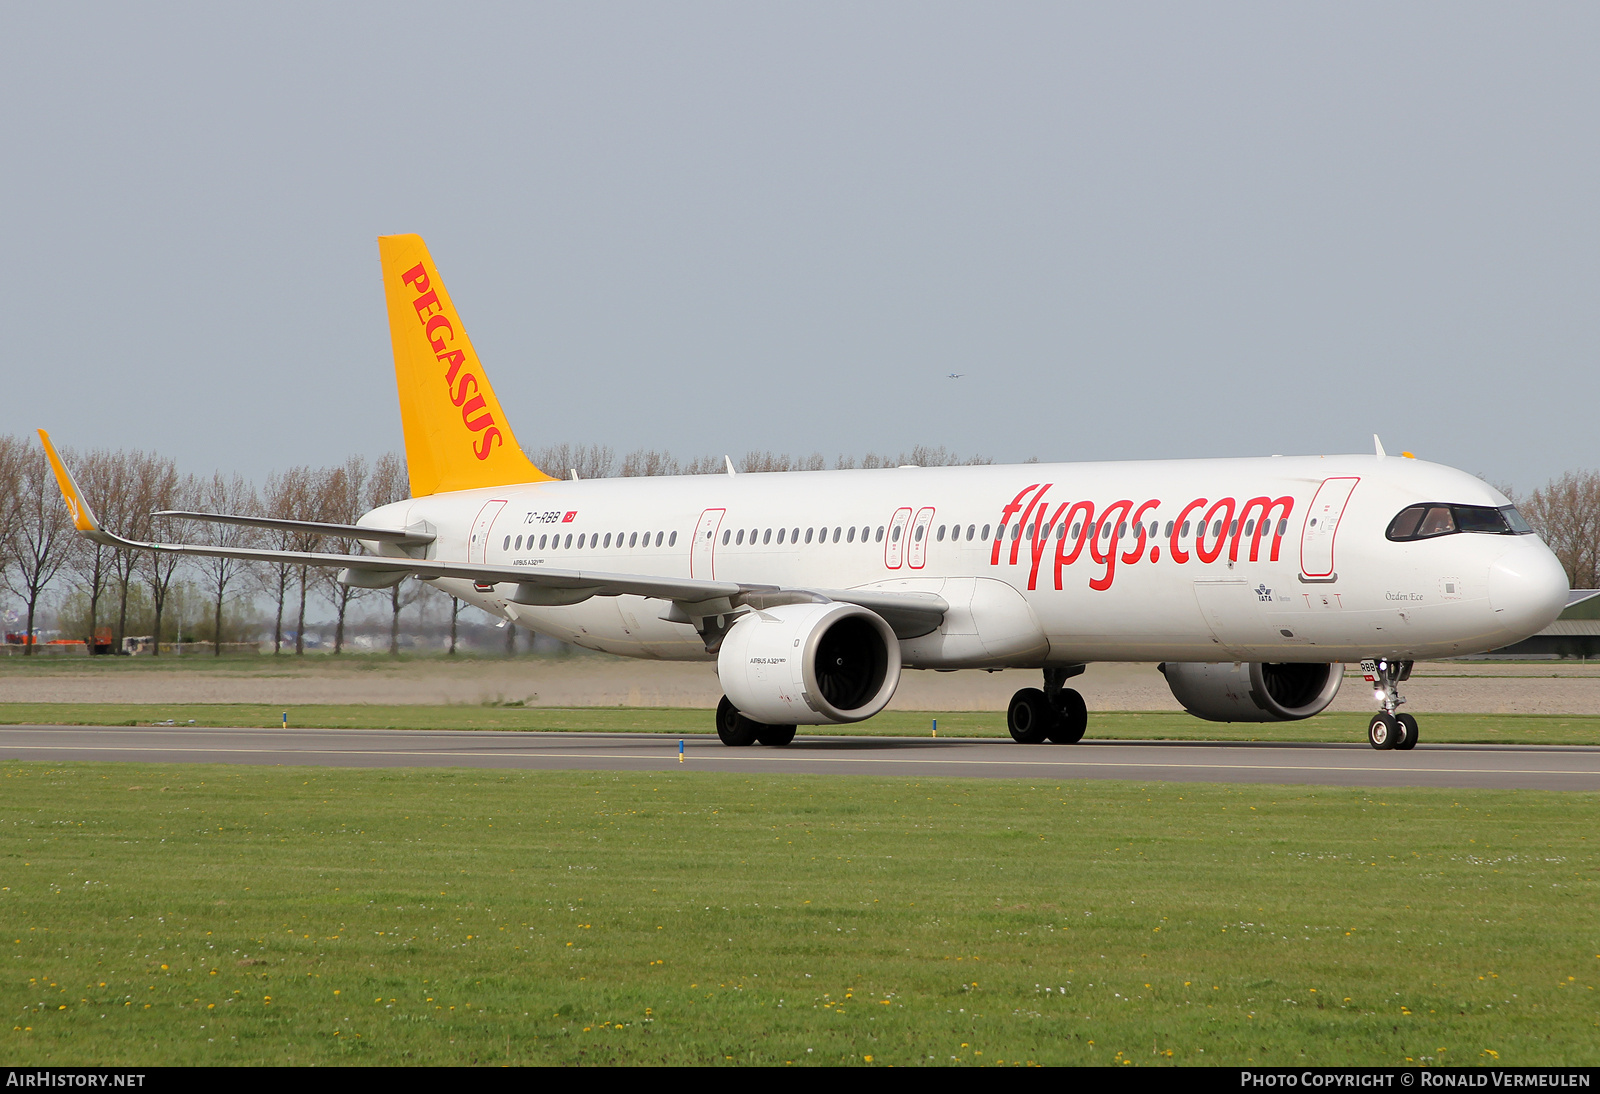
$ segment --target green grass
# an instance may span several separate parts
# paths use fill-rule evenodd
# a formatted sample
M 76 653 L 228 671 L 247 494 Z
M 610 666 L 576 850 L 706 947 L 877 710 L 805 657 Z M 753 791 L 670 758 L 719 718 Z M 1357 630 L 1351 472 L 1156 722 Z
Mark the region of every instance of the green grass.
M 0 766 L 0 1062 L 10 1065 L 505 1063 L 1239 1064 L 1600 1063 L 1600 921 L 1596 921 L 1600 795 L 1511 791 L 1401 790 L 619 773 L 297 769 L 11 762 Z
M 290 727 L 346 728 L 641 732 L 695 734 L 712 732 L 711 711 L 698 709 L 602 707 L 560 708 L 459 705 L 322 705 L 289 707 L 254 704 L 108 704 L 0 703 L 0 724 L 143 725 L 166 721 L 203 726 L 278 727 L 287 708 Z M 1365 742 L 1367 714 L 1331 713 L 1295 723 L 1210 723 L 1179 712 L 1091 712 L 1090 738 L 1242 741 Z M 1421 718 L 1424 743 L 1600 744 L 1600 716 L 1424 713 Z M 935 717 L 942 736 L 1007 737 L 1003 712 L 888 712 L 853 726 L 802 727 L 801 733 L 884 735 L 929 735 Z

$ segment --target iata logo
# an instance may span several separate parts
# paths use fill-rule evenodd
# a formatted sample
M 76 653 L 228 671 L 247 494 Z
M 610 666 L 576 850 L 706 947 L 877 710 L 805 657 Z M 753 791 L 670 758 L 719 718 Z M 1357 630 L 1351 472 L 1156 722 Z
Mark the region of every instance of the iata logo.
M 461 371 L 466 359 L 465 351 L 448 348 L 455 340 L 456 333 L 449 318 L 443 314 L 437 292 L 433 291 L 424 265 L 420 263 L 402 275 L 403 283 L 412 287 L 417 296 L 412 302 L 424 329 L 429 344 L 440 362 L 447 366 L 444 378 L 448 395 L 453 405 L 461 409 L 462 420 L 470 431 L 483 434 L 471 446 L 478 460 L 486 460 L 496 443 L 504 444 L 503 436 L 490 412 L 476 376 L 470 371 Z

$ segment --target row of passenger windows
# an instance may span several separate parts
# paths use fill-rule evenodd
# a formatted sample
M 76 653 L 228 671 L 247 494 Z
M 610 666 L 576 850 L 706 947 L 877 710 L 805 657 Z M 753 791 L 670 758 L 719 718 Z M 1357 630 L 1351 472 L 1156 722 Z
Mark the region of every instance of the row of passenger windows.
M 824 528 L 757 529 L 724 530 L 721 539 L 722 545 L 763 544 L 801 543 L 803 533 L 803 543 L 852 542 L 883 542 L 886 532 L 886 527 L 851 527 Z M 931 538 L 942 543 L 948 536 L 952 542 L 980 540 L 988 541 L 993 526 L 985 524 L 980 531 L 976 524 L 966 526 L 964 534 L 961 526 L 940 525 Z M 1113 526 L 1109 523 L 1088 522 L 1087 536 L 1109 538 Z M 1034 539 L 1034 526 L 1018 523 L 1009 528 L 1011 539 Z M 1163 533 L 1160 522 L 1152 521 L 1146 533 L 1153 538 Z M 891 542 L 898 542 L 904 527 L 895 526 L 887 531 Z M 1131 526 L 1124 521 L 1117 526 L 1118 538 L 1127 538 Z M 913 529 L 912 540 L 921 542 L 927 529 L 919 525 Z M 1082 521 L 1071 526 L 1071 536 L 1076 539 L 1085 532 Z M 1213 521 L 1211 536 L 1216 537 L 1223 535 L 1223 521 Z M 1257 521 L 1250 519 L 1245 522 L 1244 535 L 1254 535 Z M 1067 528 L 1064 522 L 1054 528 L 1056 539 L 1066 538 Z M 1179 533 L 1180 537 L 1189 537 L 1193 522 L 1185 520 Z M 1282 537 L 1287 531 L 1287 519 L 1279 519 L 1276 534 Z M 1238 533 L 1239 521 L 1234 519 L 1227 527 L 1230 536 Z M 1174 521 L 1167 521 L 1165 528 L 1165 537 L 1172 537 Z M 1269 522 L 1262 527 L 1262 536 L 1272 535 L 1272 526 Z M 1136 536 L 1143 529 L 1135 524 L 1132 531 Z M 996 534 L 1003 539 L 1007 534 L 1003 527 Z
M 630 533 L 624 532 L 602 534 L 577 533 L 576 538 L 576 549 L 584 549 L 586 545 L 591 549 L 604 549 L 612 547 L 614 539 L 617 548 L 657 547 L 676 545 L 677 532 Z M 564 537 L 560 534 L 551 535 L 547 533 L 539 536 L 536 545 L 534 535 L 526 535 L 526 548 L 530 550 L 551 550 L 574 549 L 574 534 L 568 534 Z M 524 536 L 520 535 L 514 537 L 507 535 L 503 544 L 503 550 L 524 550 Z
M 826 543 L 883 542 L 886 531 L 892 543 L 900 540 L 904 527 L 867 526 L 841 527 L 780 528 L 723 530 L 721 541 L 723 545 L 802 543 Z M 599 549 L 675 546 L 677 532 L 584 534 L 548 535 L 506 536 L 501 549 L 523 551 L 525 538 L 528 550 Z M 964 530 L 961 526 L 939 525 L 932 538 L 941 543 L 948 537 L 952 542 L 988 540 L 993 526 L 969 524 Z M 1083 535 L 1109 540 L 1113 526 L 1108 522 L 1090 522 L 1085 530 L 1083 521 L 1072 524 L 1070 532 L 1074 541 Z M 1018 524 L 1009 526 L 1010 539 L 1034 538 L 1034 526 Z M 1133 535 L 1144 531 L 1151 539 L 1163 534 L 1160 522 L 1152 521 L 1147 530 L 1134 524 Z M 1224 534 L 1224 521 L 1215 520 L 1209 532 L 1214 539 Z M 1127 538 L 1131 528 L 1125 520 L 1116 526 L 1118 539 Z M 1252 537 L 1256 531 L 1256 520 L 1246 520 L 1242 534 Z M 1054 527 L 1055 539 L 1064 539 L 1069 529 L 1064 522 Z M 912 538 L 920 543 L 928 529 L 920 525 L 913 529 Z M 1189 537 L 1193 521 L 1184 521 L 1179 532 L 1179 538 Z M 1281 537 L 1287 533 L 1287 519 L 1279 519 L 1275 534 Z M 1239 535 L 1239 520 L 1232 520 L 1227 527 L 1228 536 Z M 1261 536 L 1274 534 L 1270 521 L 1262 526 Z M 1166 522 L 1164 536 L 1172 538 L 1174 521 Z M 1002 526 L 997 532 L 998 538 L 1005 539 L 1006 529 Z M 1203 522 L 1198 532 L 1205 534 Z

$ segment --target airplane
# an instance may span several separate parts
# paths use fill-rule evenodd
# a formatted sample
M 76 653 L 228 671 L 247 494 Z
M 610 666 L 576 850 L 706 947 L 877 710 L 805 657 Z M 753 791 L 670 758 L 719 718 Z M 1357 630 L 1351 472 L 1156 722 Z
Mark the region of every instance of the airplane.
M 1006 726 L 1019 744 L 1077 743 L 1088 729 L 1086 702 L 1067 682 L 1097 660 L 1154 662 L 1183 708 L 1210 721 L 1271 722 L 1308 718 L 1328 707 L 1342 683 L 1345 662 L 1360 660 L 1377 705 L 1367 736 L 1376 750 L 1411 750 L 1420 732 L 1399 691 L 1416 660 L 1477 654 L 1527 638 L 1553 621 L 1569 599 L 1564 569 L 1504 495 L 1474 476 L 1406 455 L 1347 455 L 785 472 L 658 478 L 560 479 L 526 458 L 422 238 L 400 234 L 379 240 L 412 499 L 370 510 L 354 526 L 182 511 L 167 516 L 357 538 L 366 554 L 319 553 L 126 540 L 101 525 L 43 430 L 39 430 L 78 532 L 91 540 L 132 549 L 335 567 L 347 585 L 381 589 L 413 577 L 522 627 L 591 649 L 638 658 L 715 662 L 723 694 L 713 722 L 724 745 L 788 745 L 799 727 L 858 723 L 885 709 L 905 670 L 1039 670 L 1042 686 L 1020 688 L 1010 701 Z

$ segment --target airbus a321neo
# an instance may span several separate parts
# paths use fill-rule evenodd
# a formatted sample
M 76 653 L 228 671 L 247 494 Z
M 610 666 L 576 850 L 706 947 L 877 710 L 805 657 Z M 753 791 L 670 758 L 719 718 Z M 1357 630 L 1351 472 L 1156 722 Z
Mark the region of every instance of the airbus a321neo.
M 1376 749 L 1412 749 L 1419 733 L 1397 690 L 1416 659 L 1476 654 L 1525 639 L 1558 617 L 1569 591 L 1561 565 L 1504 496 L 1473 475 L 1405 456 L 1356 455 L 733 474 L 565 481 L 534 466 L 523 453 L 421 237 L 406 234 L 379 240 L 412 498 L 365 513 L 356 526 L 315 525 L 230 514 L 169 515 L 270 528 L 301 528 L 360 540 L 366 553 L 349 555 L 126 541 L 101 526 L 52 448 L 49 453 L 77 527 L 85 537 L 124 547 L 334 567 L 345 584 L 378 589 L 415 577 L 511 622 L 583 647 L 639 658 L 715 661 L 724 693 L 714 723 L 725 745 L 787 745 L 799 726 L 860 722 L 885 708 L 906 669 L 1038 669 L 1043 686 L 1016 691 L 1006 721 L 1016 742 L 1078 742 L 1089 723 L 1083 698 L 1066 683 L 1094 660 L 1153 661 L 1188 712 L 1217 721 L 1271 722 L 1312 717 L 1333 700 L 1348 661 L 1362 661 L 1379 707 L 1368 734 Z

